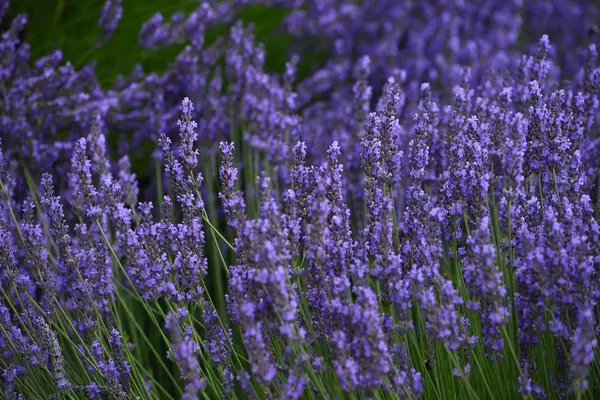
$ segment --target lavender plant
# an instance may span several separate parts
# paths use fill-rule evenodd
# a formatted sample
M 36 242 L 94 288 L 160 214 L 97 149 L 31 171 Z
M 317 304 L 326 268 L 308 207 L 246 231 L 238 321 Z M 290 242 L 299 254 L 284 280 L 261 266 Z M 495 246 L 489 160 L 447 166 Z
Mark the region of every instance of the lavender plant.
M 91 66 L 79 71 L 61 63 L 60 51 L 30 64 L 27 45 L 19 39 L 26 17 L 17 17 L 1 39 L 2 116 L 0 126 L 0 394 L 5 398 L 175 399 L 216 398 L 409 398 L 595 398 L 600 394 L 597 348 L 600 251 L 599 139 L 600 69 L 594 36 L 586 35 L 582 17 L 593 19 L 600 11 L 593 3 L 573 2 L 562 26 L 555 23 L 567 2 L 406 2 L 371 1 L 363 2 L 203 1 L 191 14 L 155 15 L 140 30 L 139 45 L 152 50 L 179 43 L 184 48 L 164 72 L 146 74 L 140 67 L 108 89 L 98 86 Z M 266 72 L 264 47 L 234 15 L 247 2 L 290 8 L 281 28 L 298 38 L 294 52 L 315 37 L 331 50 L 330 58 L 305 78 L 297 74 L 302 58 L 291 56 L 282 74 Z M 132 171 L 129 156 L 145 141 L 154 146 L 155 181 L 146 188 Z M 123 9 L 121 1 L 108 1 L 99 20 L 104 41 L 114 32 Z M 227 34 L 206 45 L 206 31 L 218 25 L 227 25 Z M 124 132 L 118 152 L 108 146 L 114 132 Z

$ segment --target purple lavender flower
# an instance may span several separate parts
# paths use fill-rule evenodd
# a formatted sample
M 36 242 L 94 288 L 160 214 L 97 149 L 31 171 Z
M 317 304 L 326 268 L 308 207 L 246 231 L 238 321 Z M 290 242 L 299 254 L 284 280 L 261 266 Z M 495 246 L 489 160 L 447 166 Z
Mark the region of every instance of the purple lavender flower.
M 110 173 L 110 162 L 107 155 L 106 138 L 104 132 L 104 121 L 99 113 L 94 120 L 92 125 L 90 134 L 86 137 L 86 142 L 90 145 L 88 150 L 90 155 L 91 167 L 92 172 L 99 176 L 102 182 Z
M 59 342 L 56 334 L 47 324 L 43 317 L 39 316 L 36 320 L 36 322 L 40 328 L 44 344 L 48 351 L 51 362 L 52 372 L 53 378 L 55 379 L 58 390 L 61 392 L 71 389 L 72 385 L 65 377 L 65 371 L 64 360 Z
M 417 300 L 424 313 L 428 333 L 434 338 L 442 341 L 452 350 L 457 350 L 467 341 L 466 334 L 462 329 L 457 308 L 463 301 L 451 281 L 444 279 L 439 270 L 439 266 L 442 254 L 440 222 L 444 221 L 445 216 L 443 211 L 434 205 L 431 198 L 422 188 L 423 180 L 429 161 L 429 148 L 424 141 L 425 129 L 425 117 L 422 113 L 416 116 L 416 135 L 410 144 L 410 161 L 412 182 L 408 192 L 407 209 L 405 213 L 405 224 L 407 231 L 407 238 L 402 250 L 413 258 L 413 264 L 410 277 Z M 439 303 L 436 297 L 436 289 L 439 290 Z
M 530 396 L 534 395 L 535 397 L 543 399 L 546 398 L 546 394 L 543 388 L 539 384 L 535 383 L 531 377 L 532 371 L 534 366 L 530 362 L 524 361 L 526 362 L 521 362 L 521 367 L 522 375 L 518 379 L 519 386 L 518 393 L 524 396 Z
M 202 279 L 206 275 L 207 265 L 207 261 L 203 253 L 204 241 L 205 243 L 201 217 L 193 218 L 188 224 L 178 224 L 176 228 L 177 239 L 171 245 L 176 255 L 173 264 L 173 269 L 175 273 L 176 283 L 180 291 L 184 292 L 184 298 L 186 301 L 197 300 L 200 298 L 204 290 L 202 286 Z
M 0 338 L 6 393 L 13 396 L 24 372 L 58 351 L 47 345 L 41 350 L 22 319 L 35 319 L 33 297 L 51 319 L 56 303 L 68 314 L 77 332 L 92 349 L 104 377 L 85 386 L 90 398 L 124 397 L 130 390 L 120 336 L 110 329 L 109 350 L 95 334 L 100 318 L 112 328 L 112 305 L 117 285 L 137 292 L 151 304 L 163 297 L 180 305 L 201 302 L 209 261 L 204 252 L 204 211 L 202 176 L 197 174 L 200 157 L 211 167 L 215 145 L 230 133 L 242 135 L 242 155 L 249 150 L 273 176 L 258 179 L 260 215 L 247 215 L 244 195 L 254 199 L 253 182 L 237 182 L 238 167 L 232 144 L 221 143 L 220 194 L 226 219 L 236 236 L 227 283 L 231 331 L 222 328 L 212 304 L 204 303 L 206 350 L 229 388 L 234 378 L 229 345 L 234 334 L 242 337 L 253 380 L 266 387 L 266 395 L 296 397 L 313 388 L 303 367 L 323 356 L 305 352 L 310 345 L 331 355 L 316 368 L 325 375 L 334 371 L 346 391 L 385 390 L 398 396 L 416 397 L 423 392 L 422 378 L 411 365 L 403 335 L 414 326 L 413 300 L 423 313 L 428 337 L 465 356 L 455 375 L 463 379 L 469 371 L 469 322 L 461 313 L 466 308 L 448 266 L 461 265 L 471 308 L 481 313 L 484 345 L 488 355 L 502 354 L 501 327 L 508 321 L 508 301 L 514 300 L 522 366 L 518 392 L 542 397 L 544 391 L 532 379 L 529 350 L 543 339 L 570 343 L 570 359 L 562 346 L 553 346 L 559 374 L 574 381 L 556 383 L 585 391 L 596 342 L 594 313 L 599 294 L 595 272 L 600 253 L 597 217 L 600 141 L 598 135 L 600 80 L 597 51 L 586 30 L 600 14 L 600 8 L 586 1 L 474 2 L 323 1 L 235 0 L 219 2 L 203 1 L 190 13 L 177 12 L 166 18 L 157 13 L 141 28 L 139 44 L 152 50 L 178 43 L 182 48 L 164 72 L 146 74 L 140 66 L 105 91 L 98 83 L 92 64 L 76 71 L 58 52 L 29 61 L 29 45 L 21 40 L 26 18 L 18 15 L 0 39 L 0 79 L 2 83 L 0 134 L 7 152 L 0 154 L 0 279 L 10 292 L 7 300 L 25 304 L 16 312 L 2 302 L 2 328 L 17 347 Z M 266 47 L 256 42 L 252 28 L 234 21 L 237 8 L 253 2 L 291 8 L 281 29 L 331 56 L 303 80 L 304 66 L 293 56 L 282 75 L 266 72 Z M 175 196 L 163 198 L 161 211 L 137 200 L 148 195 L 139 191 L 127 157 L 114 166 L 105 146 L 107 131 L 126 132 L 117 150 L 137 155 L 145 140 L 159 141 L 165 174 Z M 186 397 L 194 398 L 202 387 L 193 326 L 182 329 L 184 314 L 169 316 L 175 356 L 186 384 Z M 21 165 L 37 179 L 38 171 L 52 170 L 61 189 L 67 176 L 69 190 L 56 197 L 51 176 L 42 176 L 40 221 L 31 200 L 24 201 L 29 181 L 22 180 Z M 105 39 L 114 32 L 122 11 L 122 1 L 107 1 L 99 22 Z M 205 33 L 220 23 L 230 27 L 227 36 L 208 44 Z M 113 249 L 133 286 L 113 275 Z M 251 388 L 249 372 L 234 371 L 245 395 Z M 507 295 L 497 262 L 510 280 L 514 273 L 515 293 Z M 70 388 L 60 368 L 52 367 L 59 390 Z M 409 162 L 401 164 L 403 151 L 409 151 Z M 582 58 L 568 50 L 581 47 Z M 518 53 L 524 46 L 532 55 Z
M 0 22 L 4 16 L 5 13 L 10 4 L 10 1 L 8 0 L 3 0 L 0 4 Z
M 29 198 L 24 203 L 22 209 L 24 214 L 21 223 L 21 230 L 23 237 L 26 254 L 26 261 L 30 271 L 32 271 L 38 286 L 42 293 L 42 297 L 40 303 L 46 311 L 48 315 L 52 315 L 55 306 L 56 298 L 56 276 L 49 259 L 49 254 L 45 246 L 45 240 L 41 226 L 34 222 L 33 214 L 35 207 L 33 201 Z
M 198 163 L 198 150 L 194 149 L 194 145 L 198 138 L 196 131 L 197 123 L 192 120 L 193 105 L 189 98 L 186 97 L 182 103 L 183 118 L 177 121 L 180 130 L 181 148 L 182 155 L 181 155 L 183 167 L 188 170 L 194 169 Z
M 131 172 L 131 164 L 129 159 L 127 156 L 123 156 L 118 162 L 119 171 L 118 176 L 119 183 L 122 190 L 125 198 L 125 202 L 129 207 L 133 208 L 137 205 L 139 192 L 138 183 L 135 174 Z
M 288 379 L 283 386 L 282 391 L 285 398 L 293 399 L 297 399 L 301 397 L 305 390 L 306 380 L 304 375 L 289 374 Z
M 419 397 L 423 391 L 423 379 L 420 372 L 417 372 L 411 365 L 407 350 L 406 344 L 402 344 L 400 345 L 396 345 L 392 351 L 397 361 L 397 362 L 392 365 L 399 371 L 393 379 L 393 385 L 398 395 L 408 397 L 412 396 Z
M 122 388 L 125 393 L 129 392 L 131 388 L 130 375 L 131 369 L 128 361 L 124 358 L 123 341 L 120 332 L 116 329 L 112 328 L 108 341 L 111 347 L 112 354 L 116 367 L 119 372 L 119 381 Z
M 370 105 L 372 94 L 372 88 L 368 84 L 368 79 L 371 72 L 370 69 L 371 59 L 367 56 L 365 56 L 360 59 L 355 67 L 355 71 L 354 73 L 356 81 L 353 87 L 353 91 L 355 98 L 355 108 L 354 113 L 356 129 L 357 131 L 356 138 L 361 138 L 363 135 L 364 126 L 370 109 Z
M 60 201 L 60 197 L 54 195 L 54 185 L 52 175 L 46 173 L 43 174 L 40 186 L 41 188 L 41 201 L 43 212 L 48 220 L 50 232 L 59 246 L 59 250 L 63 251 L 66 253 L 70 244 L 70 238 L 64 215 L 63 207 Z
M 158 222 L 153 222 L 151 214 L 152 205 L 142 203 L 139 208 L 141 216 L 139 226 L 134 230 L 128 229 L 121 238 L 127 245 L 125 252 L 127 272 L 135 287 L 142 297 L 146 299 L 156 299 L 164 295 L 174 301 L 181 301 L 184 296 L 178 291 L 172 278 L 173 267 L 168 258 L 173 241 L 177 236 L 177 230 L 175 226 L 170 220 L 170 216 Z M 164 204 L 170 204 L 170 198 L 166 196 Z
M 0 194 L 5 201 L 9 201 L 12 197 L 13 188 L 16 185 L 15 174 L 13 174 L 14 164 L 10 160 L 9 156 L 4 151 L 2 146 L 2 142 L 0 139 L 0 184 L 1 182 L 0 190 Z
M 243 328 L 243 335 L 245 347 L 250 355 L 252 373 L 256 376 L 259 381 L 265 384 L 269 384 L 276 377 L 276 369 L 273 360 L 272 350 L 269 348 L 265 332 L 265 328 L 262 322 L 256 322 L 255 311 L 255 307 L 253 303 L 245 303 L 241 311 L 240 320 L 240 324 Z
M 155 49 L 183 41 L 181 34 L 183 26 L 181 23 L 182 21 L 182 14 L 177 14 L 172 17 L 172 21 L 163 24 L 164 16 L 160 13 L 156 13 L 144 23 L 139 33 L 138 40 L 140 46 L 151 49 Z
M 129 367 L 127 363 L 120 364 L 112 356 L 107 359 L 104 353 L 105 351 L 99 341 L 95 340 L 90 347 L 90 351 L 100 373 L 104 381 L 104 384 L 89 388 L 93 392 L 98 391 L 112 399 L 127 399 L 129 388 Z M 110 340 L 113 348 L 114 346 L 114 341 L 115 337 L 120 342 L 120 337 L 112 332 Z M 117 347 L 116 351 L 121 351 Z
M 71 160 L 72 167 L 72 171 L 69 176 L 69 185 L 72 192 L 73 200 L 72 202 L 74 206 L 81 210 L 84 216 L 88 216 L 92 218 L 97 218 L 99 210 L 95 205 L 97 192 L 92 182 L 92 172 L 91 168 L 92 164 L 87 155 L 87 140 L 83 138 L 78 140 Z
M 313 175 L 313 169 L 309 166 L 306 165 L 306 143 L 302 142 L 298 142 L 293 148 L 294 156 L 294 165 L 291 174 L 291 189 L 294 195 L 290 195 L 290 200 L 293 200 L 293 206 L 294 211 L 290 214 L 294 215 L 299 223 L 305 220 L 308 209 L 308 196 L 311 190 Z
M 468 258 L 463 270 L 463 276 L 471 294 L 482 302 L 482 321 L 484 334 L 483 339 L 485 347 L 493 351 L 501 351 L 504 344 L 499 329 L 508 322 L 509 311 L 504 302 L 507 291 L 502 281 L 502 273 L 496 268 L 496 250 L 491 241 L 489 219 L 486 214 L 482 219 L 479 227 L 473 232 L 467 240 L 468 250 Z
M 86 306 L 95 312 L 96 310 L 105 318 L 109 318 L 110 314 L 110 303 L 112 299 L 114 289 L 112 272 L 113 272 L 112 258 L 105 242 L 101 242 L 95 245 L 90 244 L 89 238 L 94 236 L 99 237 L 96 224 L 89 227 L 84 224 L 76 224 L 73 245 L 70 252 L 77 262 L 78 273 L 72 272 L 75 276 L 71 279 L 77 279 L 82 292 L 86 297 L 85 302 L 93 303 Z
M 193 169 L 197 166 L 198 151 L 194 149 L 195 144 L 197 137 L 195 130 L 197 126 L 196 122 L 191 119 L 191 113 L 193 110 L 193 105 L 187 97 L 182 103 L 183 118 L 178 121 L 180 128 L 179 136 L 182 142 L 183 147 L 180 152 L 180 156 L 176 156 L 171 147 L 171 141 L 166 134 L 162 134 L 159 142 L 165 161 L 165 174 L 170 180 L 175 190 L 176 198 L 183 210 L 184 220 L 188 221 L 201 218 L 204 207 L 204 203 L 200 195 L 200 189 L 203 179 L 201 174 L 194 175 Z
M 2 270 L 0 270 L 0 278 L 3 285 L 10 287 L 17 280 L 19 273 L 19 268 L 17 262 L 17 248 L 15 245 L 12 232 L 2 221 L 0 224 L 0 237 L 1 241 L 0 248 L 0 259 L 2 262 Z
M 354 303 L 349 305 L 343 305 L 339 300 L 333 299 L 329 305 L 331 317 L 339 326 L 331 332 L 330 339 L 333 349 L 333 366 L 339 378 L 342 389 L 349 391 L 372 388 L 382 384 L 381 380 L 390 370 L 388 348 L 383 331 L 376 297 L 373 291 L 364 287 L 356 287 L 354 290 L 357 297 Z
M 115 31 L 122 16 L 123 11 L 122 0 L 107 0 L 104 6 L 101 17 L 98 21 L 98 25 L 102 28 L 102 32 L 103 40 L 107 40 Z
M 589 373 L 589 365 L 594 361 L 594 350 L 598 343 L 596 336 L 596 325 L 593 308 L 588 307 L 579 311 L 577 328 L 575 329 L 572 340 L 571 355 L 571 371 L 574 376 L 574 390 L 577 392 L 585 391 L 588 387 L 587 377 Z
M 381 114 L 370 115 L 369 125 L 375 132 L 375 136 L 380 137 L 383 164 L 385 167 L 382 178 L 387 185 L 393 186 L 399 178 L 401 166 L 402 152 L 398 149 L 401 132 L 401 128 L 398 120 L 396 116 L 397 108 L 401 100 L 401 89 L 398 84 L 394 84 L 388 90 L 386 94 L 386 99 L 385 108 Z
M 230 298 L 232 302 L 232 317 L 238 322 L 243 334 L 244 340 L 252 365 L 252 372 L 261 382 L 270 383 L 275 377 L 276 372 L 272 351 L 268 343 L 267 332 L 271 331 L 273 336 L 291 344 L 302 342 L 305 334 L 303 329 L 297 326 L 298 314 L 298 300 L 289 279 L 289 272 L 291 265 L 292 251 L 287 232 L 281 232 L 282 218 L 278 206 L 270 192 L 269 179 L 261 177 L 258 181 L 261 197 L 260 218 L 248 219 L 238 231 L 238 237 L 235 242 L 237 258 L 237 265 L 230 267 L 229 274 Z M 272 321 L 265 327 L 265 317 Z
M 403 331 L 413 326 L 409 314 L 411 307 L 409 281 L 406 276 L 403 266 L 404 261 L 401 255 L 395 251 L 392 212 L 392 201 L 389 196 L 383 195 L 387 190 L 382 168 L 381 139 L 376 136 L 373 130 L 369 129 L 362 141 L 362 167 L 365 174 L 364 185 L 364 197 L 366 201 L 366 223 L 363 233 L 363 241 L 359 251 L 359 257 L 364 257 L 366 262 L 372 264 L 371 275 L 382 283 L 382 295 L 394 305 L 396 316 L 400 320 Z M 355 271 L 359 279 L 361 274 Z
M 353 257 L 354 245 L 349 221 L 350 211 L 345 203 L 343 187 L 343 166 L 339 162 L 340 150 L 339 143 L 335 142 L 329 147 L 327 161 L 315 173 L 314 182 L 314 188 L 308 199 L 309 207 L 307 226 L 306 255 L 308 263 L 309 284 L 307 290 L 307 298 L 317 313 L 314 322 L 316 331 L 327 330 L 327 322 L 323 322 L 318 313 L 325 311 L 329 299 L 335 298 L 348 299 L 350 295 L 350 286 L 349 273 Z
M 221 142 L 219 147 L 222 153 L 222 162 L 219 172 L 220 180 L 223 188 L 219 195 L 223 205 L 229 226 L 238 231 L 241 230 L 245 220 L 245 202 L 243 197 L 236 187 L 238 170 L 234 167 L 233 150 L 234 148 L 233 143 L 227 143 Z
M 87 385 L 85 389 L 90 399 L 91 400 L 100 400 L 102 397 L 102 391 L 98 384 L 96 382 L 92 382 L 88 385 Z
M 206 350 L 214 364 L 223 364 L 230 356 L 230 342 L 232 335 L 231 328 L 224 332 L 220 324 L 218 315 L 212 303 L 208 301 L 205 301 L 204 306 L 204 323 L 207 328 L 205 342 Z
M 167 314 L 166 327 L 170 332 L 173 344 L 173 356 L 179 367 L 181 372 L 181 376 L 185 383 L 185 391 L 182 399 L 189 400 L 197 399 L 197 393 L 205 388 L 206 380 L 201 377 L 197 354 L 200 350 L 199 345 L 193 340 L 193 328 L 189 325 L 185 328 L 185 332 L 182 336 L 181 330 L 181 326 L 187 315 L 187 309 L 181 308 L 175 314 L 171 313 Z M 171 357 L 170 351 L 167 357 Z
M 465 212 L 469 219 L 468 223 L 477 226 L 482 218 L 483 208 L 489 187 L 489 181 L 490 177 L 489 170 L 488 152 L 484 145 L 484 131 L 476 117 L 466 118 L 457 113 L 455 123 L 457 127 L 463 124 L 467 126 L 459 129 L 457 136 L 453 138 L 450 148 L 450 165 L 445 177 L 446 181 L 442 189 L 449 214 L 455 216 Z
M 28 369 L 40 367 L 44 359 L 44 355 L 42 349 L 36 342 L 36 337 L 29 336 L 29 330 L 23 321 L 24 315 L 20 311 L 24 313 L 29 311 L 25 309 L 15 312 L 14 306 L 6 307 L 5 300 L 11 301 L 14 299 L 6 299 L 3 297 L 0 301 L 0 326 L 2 330 L 2 336 L 0 336 L 0 352 L 4 361 L 3 371 L 2 372 L 3 382 L 7 390 L 14 390 L 14 385 L 18 379 L 26 375 Z M 32 311 L 28 316 L 35 317 Z M 0 252 L 0 257 L 5 257 Z M 6 288 L 11 287 L 6 284 Z

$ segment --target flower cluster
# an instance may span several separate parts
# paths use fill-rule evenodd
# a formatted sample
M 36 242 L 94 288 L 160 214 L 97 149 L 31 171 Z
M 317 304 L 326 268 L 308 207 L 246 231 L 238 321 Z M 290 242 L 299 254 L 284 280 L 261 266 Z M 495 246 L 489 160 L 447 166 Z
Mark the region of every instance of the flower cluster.
M 18 16 L 0 39 L 1 120 L 0 126 L 0 391 L 6 397 L 162 398 L 335 398 L 348 396 L 397 398 L 440 397 L 452 389 L 461 398 L 494 397 L 494 390 L 506 390 L 511 396 L 560 397 L 600 394 L 596 361 L 600 283 L 599 167 L 600 143 L 600 67 L 594 37 L 583 33 L 600 9 L 583 1 L 528 2 L 514 1 L 289 1 L 230 0 L 201 2 L 190 14 L 155 15 L 140 28 L 139 45 L 153 51 L 176 43 L 183 48 L 164 72 L 147 74 L 139 67 L 105 91 L 95 81 L 92 65 L 77 72 L 58 52 L 29 63 L 28 45 L 20 40 L 26 17 Z M 293 36 L 292 46 L 314 43 L 330 51 L 329 59 L 301 77 L 302 57 L 290 56 L 281 75 L 266 71 L 266 49 L 235 16 L 239 7 L 256 4 L 287 8 L 281 28 Z M 129 157 L 147 140 L 155 144 L 153 184 L 133 173 Z M 104 41 L 114 33 L 123 10 L 122 1 L 107 1 L 99 21 Z M 112 132 L 126 132 L 116 153 L 107 147 Z M 205 44 L 207 31 L 225 25 L 227 34 Z

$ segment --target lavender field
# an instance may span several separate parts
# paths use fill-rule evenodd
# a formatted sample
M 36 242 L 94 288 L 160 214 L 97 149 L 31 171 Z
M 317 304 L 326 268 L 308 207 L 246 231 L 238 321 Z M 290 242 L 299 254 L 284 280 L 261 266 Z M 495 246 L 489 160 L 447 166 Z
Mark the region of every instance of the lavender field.
M 129 1 L 103 0 L 90 52 L 70 62 L 59 48 L 40 58 L 27 40 L 28 16 L 9 14 L 14 4 L 0 0 L 3 32 L 0 41 L 0 399 L 286 399 L 600 399 L 599 321 L 600 297 L 600 2 L 581 0 L 189 0 L 181 12 L 157 13 L 139 27 L 123 26 Z M 141 53 L 162 59 L 164 67 L 137 66 L 111 80 L 98 77 L 106 61 L 80 63 L 120 33 L 135 28 Z

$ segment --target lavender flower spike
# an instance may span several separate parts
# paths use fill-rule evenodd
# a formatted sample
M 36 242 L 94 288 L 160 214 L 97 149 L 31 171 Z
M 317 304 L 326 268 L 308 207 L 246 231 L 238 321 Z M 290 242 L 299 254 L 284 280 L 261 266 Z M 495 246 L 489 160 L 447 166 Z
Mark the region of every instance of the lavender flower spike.
M 219 175 L 223 188 L 219 195 L 222 201 L 229 226 L 239 231 L 241 230 L 245 219 L 246 208 L 244 199 L 242 195 L 235 186 L 238 178 L 238 170 L 234 165 L 234 156 L 233 158 L 234 143 L 229 143 L 221 142 L 219 146 L 222 153 L 222 162 L 219 171 Z
M 206 380 L 200 376 L 200 369 L 198 359 L 199 346 L 193 339 L 193 329 L 190 325 L 185 328 L 185 332 L 182 336 L 181 330 L 181 326 L 188 313 L 185 308 L 181 308 L 174 314 L 170 312 L 167 316 L 166 327 L 170 332 L 173 343 L 173 352 L 174 358 L 179 366 L 181 372 L 181 376 L 185 383 L 185 390 L 181 400 L 195 400 L 199 391 L 203 390 L 206 384 Z M 168 357 L 171 358 L 171 353 L 168 353 Z
M 102 28 L 102 40 L 105 41 L 109 39 L 113 34 L 117 28 L 119 22 L 122 16 L 123 12 L 122 0 L 107 0 L 104 6 L 101 16 L 98 21 L 98 25 Z

